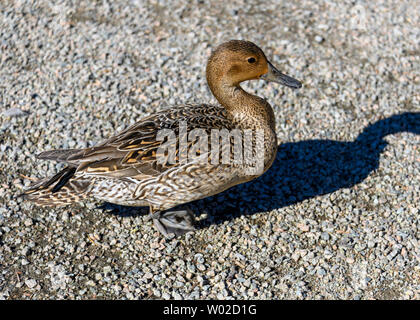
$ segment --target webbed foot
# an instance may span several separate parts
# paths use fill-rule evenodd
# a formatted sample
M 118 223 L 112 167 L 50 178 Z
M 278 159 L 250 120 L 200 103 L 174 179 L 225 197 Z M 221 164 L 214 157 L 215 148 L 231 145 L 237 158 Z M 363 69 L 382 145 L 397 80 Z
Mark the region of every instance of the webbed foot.
M 189 231 L 195 231 L 194 223 L 195 219 L 193 213 L 187 209 L 188 210 L 168 211 L 163 213 L 159 211 L 151 214 L 151 217 L 156 228 L 160 232 L 167 238 L 169 238 L 171 233 L 177 236 L 183 235 Z

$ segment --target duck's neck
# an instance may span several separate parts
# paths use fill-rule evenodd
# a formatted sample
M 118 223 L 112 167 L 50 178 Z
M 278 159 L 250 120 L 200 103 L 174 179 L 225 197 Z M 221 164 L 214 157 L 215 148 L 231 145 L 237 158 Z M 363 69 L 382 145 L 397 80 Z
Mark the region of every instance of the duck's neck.
M 208 84 L 213 94 L 221 105 L 227 110 L 228 117 L 241 126 L 249 128 L 253 128 L 257 127 L 261 128 L 268 127 L 275 132 L 275 118 L 274 113 L 270 105 L 263 99 L 257 96 L 251 94 L 242 89 L 239 84 L 237 85 L 225 85 L 222 83 L 217 85 Z

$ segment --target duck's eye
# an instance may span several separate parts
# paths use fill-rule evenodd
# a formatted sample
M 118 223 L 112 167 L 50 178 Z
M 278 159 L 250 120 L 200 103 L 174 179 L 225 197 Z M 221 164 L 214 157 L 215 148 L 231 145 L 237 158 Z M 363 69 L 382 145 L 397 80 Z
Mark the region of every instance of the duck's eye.
M 251 57 L 247 59 L 248 63 L 252 63 L 251 64 L 256 62 L 256 59 L 253 57 Z

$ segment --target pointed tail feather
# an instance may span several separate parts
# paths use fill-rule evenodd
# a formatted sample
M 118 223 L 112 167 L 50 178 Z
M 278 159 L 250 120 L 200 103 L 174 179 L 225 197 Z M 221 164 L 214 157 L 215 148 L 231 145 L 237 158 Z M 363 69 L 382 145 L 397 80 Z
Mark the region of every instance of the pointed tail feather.
M 78 153 L 82 150 L 80 149 L 60 149 L 56 150 L 53 150 L 41 152 L 40 154 L 36 155 L 36 158 L 39 159 L 48 160 L 52 160 L 62 162 L 69 162 L 68 159 L 69 157 Z
M 85 198 L 90 188 L 91 182 L 90 180 L 85 180 L 74 178 L 74 174 L 77 168 L 69 166 L 64 169 L 52 177 L 39 180 L 23 193 L 22 196 L 26 199 L 34 202 L 39 205 L 48 206 L 67 205 L 81 200 Z

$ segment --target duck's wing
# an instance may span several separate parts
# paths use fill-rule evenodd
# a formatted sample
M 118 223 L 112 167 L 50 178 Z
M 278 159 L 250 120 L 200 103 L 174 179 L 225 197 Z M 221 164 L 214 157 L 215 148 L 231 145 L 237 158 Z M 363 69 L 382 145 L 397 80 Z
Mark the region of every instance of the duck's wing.
M 163 111 L 143 119 L 130 127 L 96 146 L 79 150 L 53 150 L 39 154 L 37 158 L 61 161 L 77 168 L 75 174 L 77 176 L 97 176 L 117 178 L 131 178 L 140 179 L 158 175 L 179 164 L 168 161 L 168 154 L 162 154 L 160 147 L 163 141 L 157 139 L 160 131 L 166 129 L 172 130 L 178 138 L 182 139 L 179 132 L 179 125 L 184 123 L 187 127 L 187 132 L 197 128 L 204 129 L 209 136 L 212 129 L 230 128 L 231 124 L 225 117 L 225 109 L 219 106 L 203 105 L 187 105 Z M 175 159 L 178 155 L 179 148 L 175 145 Z M 176 140 L 171 142 L 176 144 Z

